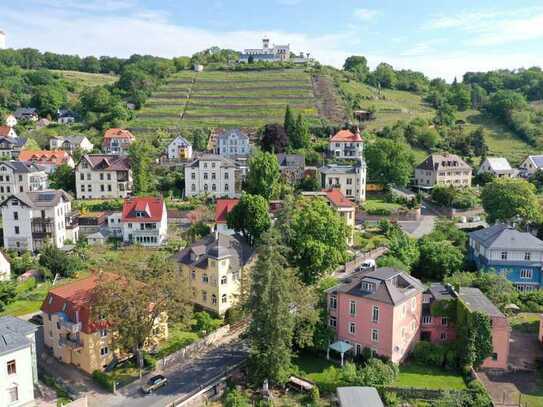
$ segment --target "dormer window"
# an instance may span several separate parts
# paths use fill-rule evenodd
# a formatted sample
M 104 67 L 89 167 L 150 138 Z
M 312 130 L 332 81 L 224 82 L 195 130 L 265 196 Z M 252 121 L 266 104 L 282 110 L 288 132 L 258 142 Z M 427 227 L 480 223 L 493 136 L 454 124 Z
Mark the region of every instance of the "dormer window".
M 361 284 L 361 289 L 364 291 L 370 292 L 374 292 L 375 291 L 375 287 L 374 283 L 367 282 L 363 281 Z

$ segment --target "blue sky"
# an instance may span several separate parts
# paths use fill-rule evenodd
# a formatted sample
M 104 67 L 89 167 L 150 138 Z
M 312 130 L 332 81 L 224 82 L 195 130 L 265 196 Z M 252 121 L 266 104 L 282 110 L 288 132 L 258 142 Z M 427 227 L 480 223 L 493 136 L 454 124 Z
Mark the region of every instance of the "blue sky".
M 262 36 L 269 36 L 274 43 L 290 43 L 293 51 L 307 51 L 324 63 L 340 67 L 347 56 L 354 54 L 366 55 L 372 67 L 384 60 L 395 67 L 421 70 L 431 77 L 442 77 L 451 80 L 467 71 L 525 67 L 543 64 L 543 2 L 539 0 L 476 0 L 409 1 L 299 0 L 84 0 L 1 0 L 0 28 L 8 33 L 8 46 L 16 48 L 29 47 L 64 53 L 128 56 L 133 53 L 167 56 L 188 55 L 213 45 L 237 49 L 259 47 Z

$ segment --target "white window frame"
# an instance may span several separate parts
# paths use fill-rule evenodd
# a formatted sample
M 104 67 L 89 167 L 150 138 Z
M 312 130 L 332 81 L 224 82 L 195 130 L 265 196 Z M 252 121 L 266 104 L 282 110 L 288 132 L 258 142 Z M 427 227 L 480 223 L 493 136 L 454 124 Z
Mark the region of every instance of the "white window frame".
M 372 322 L 376 323 L 379 322 L 380 315 L 380 311 L 379 306 L 375 305 L 372 308 Z
M 371 330 L 371 338 L 372 342 L 379 342 L 379 330 L 374 328 L 374 329 Z
M 357 307 L 356 306 L 356 301 L 352 300 L 350 300 L 349 303 L 349 314 L 352 316 L 356 316 Z
M 355 335 L 356 333 L 356 323 L 354 322 L 349 322 L 348 331 L 350 335 Z

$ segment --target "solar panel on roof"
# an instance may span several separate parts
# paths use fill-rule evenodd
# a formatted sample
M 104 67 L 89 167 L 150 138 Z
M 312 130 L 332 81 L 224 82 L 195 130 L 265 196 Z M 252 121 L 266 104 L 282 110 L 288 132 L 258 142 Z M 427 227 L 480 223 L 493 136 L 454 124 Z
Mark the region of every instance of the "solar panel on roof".
M 38 201 L 41 202 L 48 202 L 53 201 L 55 197 L 55 193 L 40 193 L 38 196 Z

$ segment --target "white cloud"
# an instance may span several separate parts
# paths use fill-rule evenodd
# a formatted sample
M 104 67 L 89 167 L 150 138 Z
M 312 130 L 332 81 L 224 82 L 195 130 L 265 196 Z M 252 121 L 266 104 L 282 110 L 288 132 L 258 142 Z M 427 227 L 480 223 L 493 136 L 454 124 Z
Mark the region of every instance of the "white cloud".
M 359 8 L 355 10 L 354 11 L 353 15 L 357 18 L 361 20 L 367 21 L 372 19 L 378 16 L 379 12 L 376 10 L 369 9 L 363 8 Z

